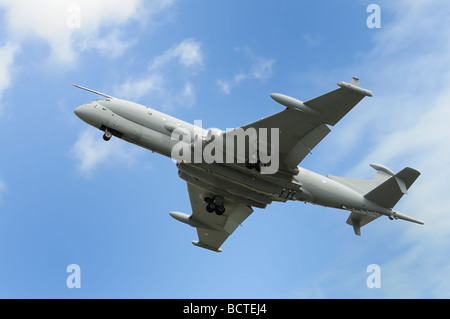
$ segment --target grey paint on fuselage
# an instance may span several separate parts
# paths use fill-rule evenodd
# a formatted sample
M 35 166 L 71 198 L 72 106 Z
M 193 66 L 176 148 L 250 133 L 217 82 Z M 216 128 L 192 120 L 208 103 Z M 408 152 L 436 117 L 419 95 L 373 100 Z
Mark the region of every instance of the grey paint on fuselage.
M 193 216 L 175 212 L 170 213 L 172 217 L 197 229 L 200 240 L 193 245 L 220 252 L 220 245 L 252 211 L 251 207 L 264 208 L 273 201 L 285 202 L 289 200 L 309 202 L 318 205 L 351 211 L 347 224 L 353 226 L 356 235 L 360 235 L 360 227 L 383 215 L 387 216 L 391 219 L 401 219 L 419 224 L 423 222 L 397 212 L 392 208 L 421 173 L 408 167 L 396 174 L 381 164 L 370 164 L 378 172 L 373 180 L 362 180 L 354 178 L 330 176 L 326 177 L 300 167 L 294 168 L 306 155 L 305 151 L 315 147 L 330 131 L 327 125 L 333 126 L 355 105 L 365 96 L 373 96 L 370 91 L 359 88 L 359 83 L 355 77 L 351 83 L 339 82 L 341 88 L 304 103 L 295 99 L 274 93 L 271 97 L 288 108 L 271 116 L 245 126 L 270 127 L 284 125 L 280 142 L 284 142 L 282 167 L 274 174 L 262 174 L 242 163 L 192 163 L 177 162 L 179 177 L 187 182 L 193 211 Z M 196 146 L 198 137 L 206 146 L 205 138 L 212 130 L 206 130 L 148 107 L 132 102 L 111 97 L 90 102 L 75 109 L 75 114 L 89 125 L 105 132 L 104 138 L 109 133 L 124 140 L 165 156 L 171 157 L 174 146 L 182 142 L 192 149 Z M 202 204 L 208 209 L 213 197 L 215 206 L 229 207 L 234 211 L 221 215 L 225 212 L 216 210 L 217 217 L 200 212 Z M 189 136 L 187 140 L 179 141 L 180 134 L 173 136 L 174 131 Z M 207 229 L 216 229 L 216 233 L 212 235 L 207 234 Z
M 166 156 L 170 157 L 173 146 L 179 142 L 171 138 L 173 129 L 178 127 L 186 130 L 194 137 L 194 125 L 180 120 L 145 106 L 125 100 L 115 99 L 101 99 L 82 105 L 75 110 L 75 114 L 87 123 L 99 129 L 106 127 L 123 133 L 123 139 L 129 142 Z
M 170 124 L 185 129 L 194 137 L 194 125 L 183 121 L 140 104 L 118 99 L 103 99 L 88 103 L 77 108 L 74 113 L 87 123 L 99 129 L 105 126 L 112 129 L 123 133 L 123 139 L 129 142 L 166 156 L 170 157 L 173 146 L 180 141 L 171 139 L 172 132 L 167 128 Z M 322 206 L 339 208 L 343 206 L 360 210 L 369 210 L 391 214 L 390 210 L 381 207 L 365 199 L 363 195 L 347 187 L 324 176 L 315 173 L 304 168 L 300 168 L 298 175 L 294 177 L 301 187 L 292 183 L 291 187 L 299 189 L 294 200 L 309 202 Z M 270 200 L 281 201 L 286 201 L 283 197 L 279 197 L 275 191 L 271 196 Z M 282 188 L 275 185 L 274 189 Z M 272 179 L 271 184 L 276 183 Z
M 295 177 L 302 185 L 303 190 L 312 196 L 304 200 L 309 202 L 323 206 L 337 208 L 341 209 L 343 206 L 357 210 L 364 210 L 378 212 L 382 212 L 388 215 L 390 210 L 382 207 L 364 198 L 363 194 L 360 193 L 333 180 L 308 170 L 301 168 L 299 174 Z

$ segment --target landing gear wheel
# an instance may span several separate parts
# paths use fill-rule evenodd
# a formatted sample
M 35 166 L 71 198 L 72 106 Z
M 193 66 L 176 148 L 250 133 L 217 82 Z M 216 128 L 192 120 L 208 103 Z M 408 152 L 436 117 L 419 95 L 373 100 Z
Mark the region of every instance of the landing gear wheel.
M 212 213 L 215 211 L 216 211 L 217 207 L 213 202 L 211 202 L 207 204 L 206 208 L 207 212 Z
M 105 141 L 109 141 L 110 140 L 112 136 L 111 132 L 107 131 L 106 131 L 103 136 L 103 138 Z
M 248 161 L 246 161 L 245 164 L 248 169 L 251 169 L 255 168 L 256 164 L 255 163 L 251 163 Z
M 217 206 L 215 209 L 215 213 L 220 216 L 221 215 L 223 215 L 225 211 L 225 207 L 223 206 Z

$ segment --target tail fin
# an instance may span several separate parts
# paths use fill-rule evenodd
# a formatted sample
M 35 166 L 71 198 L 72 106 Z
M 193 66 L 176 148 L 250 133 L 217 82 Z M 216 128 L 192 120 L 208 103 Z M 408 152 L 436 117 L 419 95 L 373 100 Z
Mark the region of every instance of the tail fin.
M 420 175 L 418 171 L 411 168 L 406 168 L 396 174 L 386 167 L 379 164 L 371 164 L 370 166 L 376 170 L 376 174 L 372 180 L 346 177 L 340 177 L 328 175 L 329 178 L 338 182 L 358 192 L 371 201 L 392 211 L 392 215 L 388 215 L 390 219 L 400 219 L 420 224 L 424 224 L 421 221 L 395 211 L 392 209 Z M 355 234 L 361 236 L 360 228 L 383 215 L 375 212 L 371 213 L 367 211 L 352 211 L 347 220 L 347 224 L 353 226 Z
M 410 187 L 420 175 L 420 172 L 411 168 L 407 167 L 398 173 L 392 176 L 380 184 L 372 190 L 366 194 L 364 196 L 368 199 L 384 207 L 389 208 L 393 208 Z

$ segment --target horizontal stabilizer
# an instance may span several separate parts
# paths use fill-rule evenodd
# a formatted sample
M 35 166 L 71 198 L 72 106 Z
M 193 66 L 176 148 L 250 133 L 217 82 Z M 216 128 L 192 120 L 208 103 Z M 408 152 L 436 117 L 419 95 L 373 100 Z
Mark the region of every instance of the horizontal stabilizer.
M 389 178 L 395 175 L 395 173 L 391 170 L 385 166 L 381 164 L 370 164 L 371 167 L 376 170 L 377 173 L 376 174 L 374 178 L 374 180 L 378 182 L 378 184 L 380 184 Z
M 376 174 L 373 179 L 363 179 L 348 177 L 342 177 L 338 176 L 328 175 L 328 179 L 329 178 L 338 182 L 362 194 L 366 194 L 378 186 L 391 177 L 395 175 L 391 170 L 383 165 L 379 164 L 370 164 L 371 167 L 376 170 Z
M 395 175 L 391 177 L 369 192 L 364 196 L 368 199 L 377 204 L 387 208 L 393 208 L 403 195 L 407 193 L 407 191 L 419 176 L 420 174 L 418 171 L 411 168 L 406 168 L 401 171 Z
M 364 214 L 352 211 L 346 222 L 349 225 L 353 226 L 354 231 L 356 235 L 361 236 L 361 233 L 360 228 L 381 216 L 380 214 Z

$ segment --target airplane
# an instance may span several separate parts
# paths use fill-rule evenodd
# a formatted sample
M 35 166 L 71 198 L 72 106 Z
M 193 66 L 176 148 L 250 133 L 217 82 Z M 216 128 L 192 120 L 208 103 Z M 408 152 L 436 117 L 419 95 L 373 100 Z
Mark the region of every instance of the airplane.
M 360 87 L 358 77 L 354 77 L 350 83 L 338 82 L 339 88 L 306 102 L 281 94 L 271 94 L 272 99 L 285 107 L 282 111 L 237 128 L 224 131 L 215 128 L 207 129 L 183 121 L 143 105 L 121 99 L 74 84 L 74 86 L 99 95 L 104 98 L 89 102 L 76 108 L 74 112 L 81 120 L 103 132 L 103 139 L 108 142 L 113 136 L 176 160 L 179 177 L 186 181 L 192 210 L 192 215 L 170 211 L 170 217 L 197 229 L 198 239 L 191 244 L 216 252 L 222 252 L 221 246 L 227 239 L 253 212 L 253 208 L 264 208 L 272 202 L 298 201 L 350 211 L 346 224 L 352 226 L 356 235 L 361 236 L 361 228 L 381 216 L 386 216 L 391 220 L 399 219 L 423 225 L 422 221 L 395 211 L 394 207 L 420 175 L 417 170 L 407 167 L 397 173 L 380 164 L 370 164 L 376 173 L 373 179 L 362 179 L 329 175 L 322 176 L 298 165 L 347 113 L 365 97 L 373 97 L 372 92 Z

